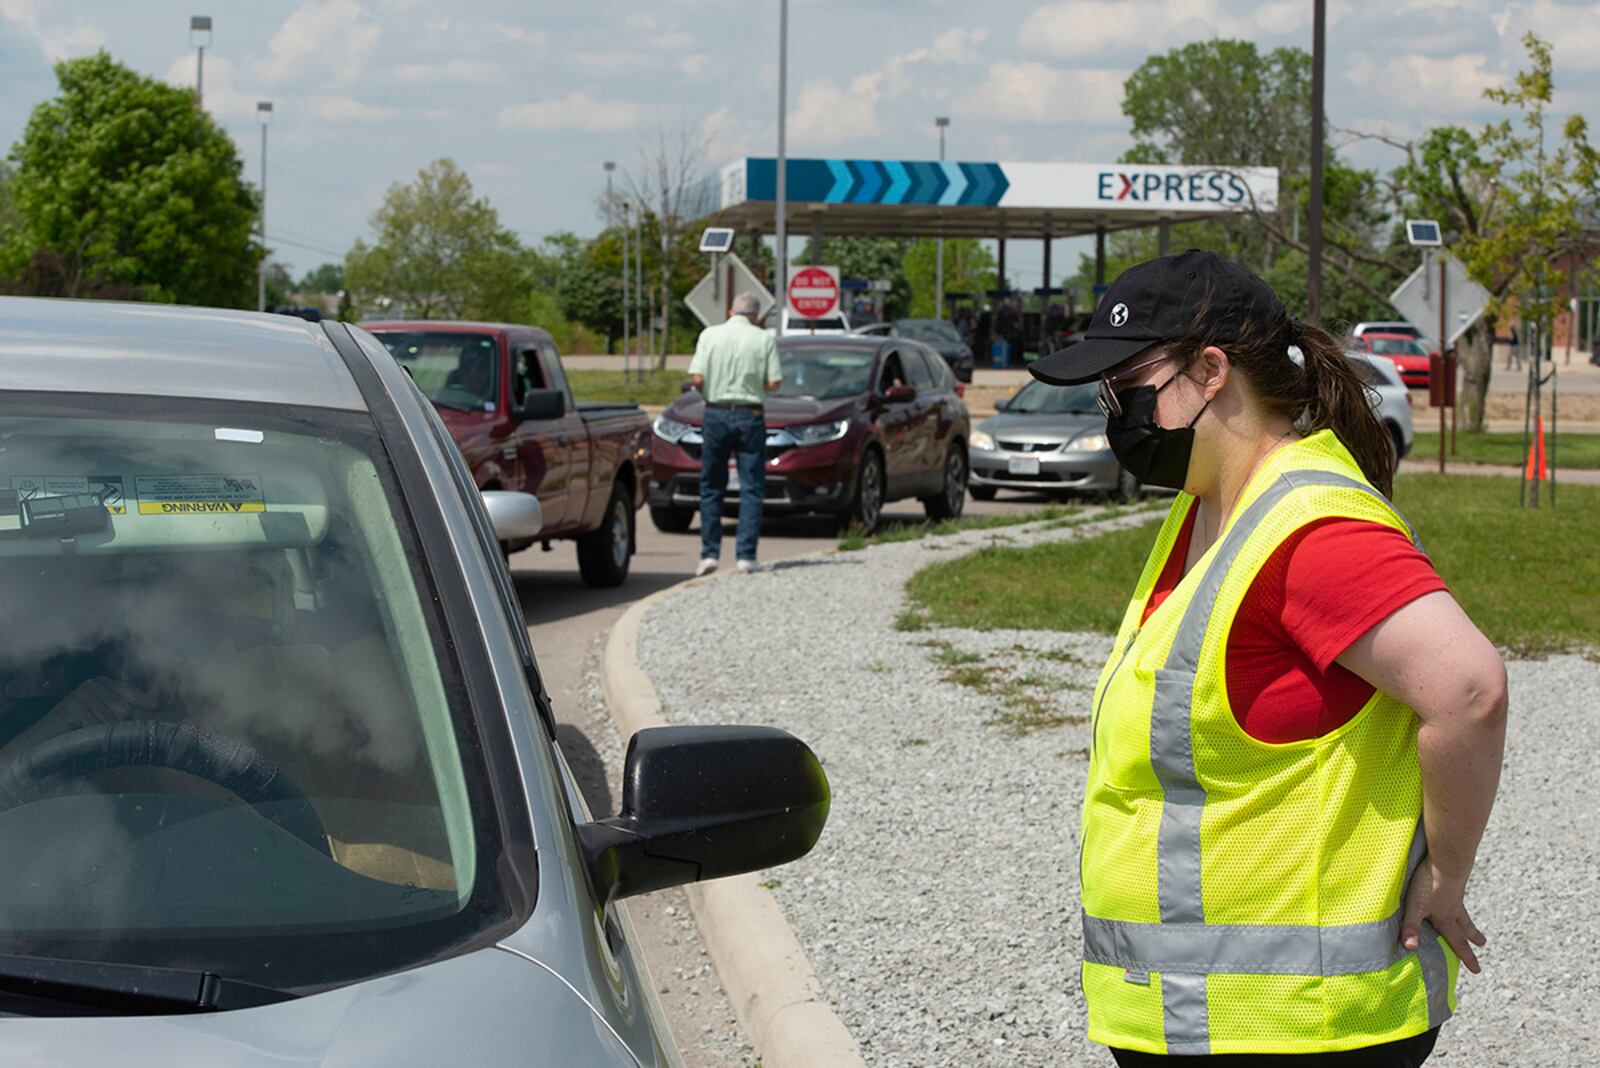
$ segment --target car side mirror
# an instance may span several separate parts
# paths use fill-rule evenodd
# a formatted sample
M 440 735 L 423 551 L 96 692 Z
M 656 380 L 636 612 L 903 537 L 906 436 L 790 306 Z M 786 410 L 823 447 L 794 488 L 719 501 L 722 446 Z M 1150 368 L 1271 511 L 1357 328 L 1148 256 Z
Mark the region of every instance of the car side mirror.
M 754 726 L 688 726 L 648 728 L 634 734 L 624 760 L 622 809 L 618 816 L 578 826 L 577 837 L 597 895 L 606 902 L 664 888 L 781 865 L 805 855 L 820 837 L 830 806 L 830 787 L 819 761 L 803 741 L 777 728 Z
M 1003 412 L 1007 410 L 1009 403 L 1009 398 L 1001 398 L 995 401 L 994 407 L 997 412 Z
M 496 539 L 502 542 L 532 539 L 538 536 L 542 528 L 542 508 L 537 497 L 532 494 L 514 491 L 485 490 L 480 493 Z
M 685 379 L 680 386 L 680 393 L 685 393 L 695 392 L 697 388 L 694 383 L 693 379 Z
M 885 401 L 889 403 L 906 403 L 916 400 L 917 392 L 913 387 L 905 385 L 896 385 L 890 387 L 883 395 Z
M 527 391 L 521 404 L 513 408 L 513 416 L 517 421 L 558 419 L 566 415 L 566 398 L 564 392 L 558 389 L 535 389 Z

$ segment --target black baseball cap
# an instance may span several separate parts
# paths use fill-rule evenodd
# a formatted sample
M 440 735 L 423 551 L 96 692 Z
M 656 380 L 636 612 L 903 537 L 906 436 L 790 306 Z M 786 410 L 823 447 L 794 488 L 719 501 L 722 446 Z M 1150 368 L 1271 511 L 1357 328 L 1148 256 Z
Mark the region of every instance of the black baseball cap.
M 1265 322 L 1275 325 L 1288 318 L 1283 304 L 1260 278 L 1237 264 L 1209 252 L 1192 249 L 1179 254 L 1150 260 L 1127 269 L 1113 282 L 1095 310 L 1082 341 L 1033 361 L 1027 368 L 1034 377 L 1049 384 L 1068 385 L 1090 381 L 1152 345 L 1187 334 L 1202 315 L 1210 335 L 1220 344 L 1237 339 L 1248 324 Z

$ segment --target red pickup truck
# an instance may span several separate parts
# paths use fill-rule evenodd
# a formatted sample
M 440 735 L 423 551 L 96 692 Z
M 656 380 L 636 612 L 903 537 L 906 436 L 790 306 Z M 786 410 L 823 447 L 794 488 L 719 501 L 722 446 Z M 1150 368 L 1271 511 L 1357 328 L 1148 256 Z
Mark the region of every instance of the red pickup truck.
M 520 490 L 538 495 L 545 522 L 538 539 L 547 550 L 554 539 L 575 539 L 580 571 L 586 584 L 615 587 L 626 579 L 635 547 L 635 513 L 644 501 L 651 421 L 636 404 L 575 404 L 555 344 L 545 331 L 522 325 L 444 321 L 386 321 L 361 324 L 386 346 L 438 409 L 481 489 Z M 508 553 L 531 543 L 506 545 Z

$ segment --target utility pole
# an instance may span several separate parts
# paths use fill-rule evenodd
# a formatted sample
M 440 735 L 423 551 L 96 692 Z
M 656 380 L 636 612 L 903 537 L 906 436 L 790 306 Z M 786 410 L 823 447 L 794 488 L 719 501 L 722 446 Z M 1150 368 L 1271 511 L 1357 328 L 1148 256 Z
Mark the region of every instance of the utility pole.
M 190 18 L 190 33 L 191 43 L 197 50 L 197 73 L 196 82 L 197 98 L 203 105 L 203 61 L 205 48 L 211 43 L 212 29 L 212 20 L 210 16 L 201 16 L 197 15 Z
M 645 325 L 646 305 L 646 295 L 643 285 L 644 233 L 643 229 L 644 215 L 644 207 L 642 202 L 636 207 L 635 218 L 634 266 L 635 274 L 634 296 L 635 314 L 635 327 L 634 340 L 640 358 L 637 362 L 640 380 L 642 380 L 646 337 Z
M 1308 223 L 1308 241 L 1307 316 L 1311 322 L 1320 325 L 1322 310 L 1321 300 L 1325 117 L 1324 106 L 1326 43 L 1326 0 L 1314 0 L 1313 15 L 1313 52 L 1311 113 L 1312 129 Z
M 944 320 L 944 239 L 941 233 L 936 240 L 936 318 Z M 941 116 L 934 119 L 939 132 L 939 159 L 942 164 L 946 156 L 946 140 L 945 133 L 950 121 L 948 117 Z M 1046 283 L 1047 288 L 1049 284 L 1048 277 Z
M 782 336 L 785 319 L 788 265 L 787 261 L 786 178 L 786 108 L 788 0 L 780 0 L 777 143 L 775 205 L 775 226 L 777 265 L 774 294 L 775 330 L 777 336 Z
M 622 235 L 622 346 L 624 381 L 627 382 L 630 365 L 631 341 L 630 321 L 632 312 L 630 304 L 629 281 L 629 233 L 631 225 L 629 217 L 629 205 L 625 202 L 621 205 L 622 221 L 621 229 Z
M 267 136 L 273 113 L 273 104 L 268 101 L 257 101 L 257 118 L 261 128 L 261 191 L 260 224 L 261 257 L 258 270 L 258 311 L 266 311 L 267 240 L 266 233 L 267 180 Z
M 606 190 L 604 219 L 607 230 L 615 225 L 614 215 L 613 176 L 616 166 L 615 161 L 605 161 L 602 166 L 606 176 Z M 625 303 L 627 270 L 626 257 L 626 241 L 624 233 L 623 259 L 622 266 L 623 288 L 623 299 Z M 624 322 L 624 334 L 626 331 L 626 313 L 624 304 L 623 318 Z

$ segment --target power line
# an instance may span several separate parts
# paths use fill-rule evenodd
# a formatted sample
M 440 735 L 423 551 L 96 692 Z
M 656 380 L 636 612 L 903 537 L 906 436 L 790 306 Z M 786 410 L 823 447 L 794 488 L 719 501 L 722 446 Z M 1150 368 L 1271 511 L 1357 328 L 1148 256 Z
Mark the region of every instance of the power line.
M 269 233 L 267 237 L 269 241 L 305 250 L 342 258 L 346 255 L 346 251 L 337 250 L 288 238 L 282 235 Z

